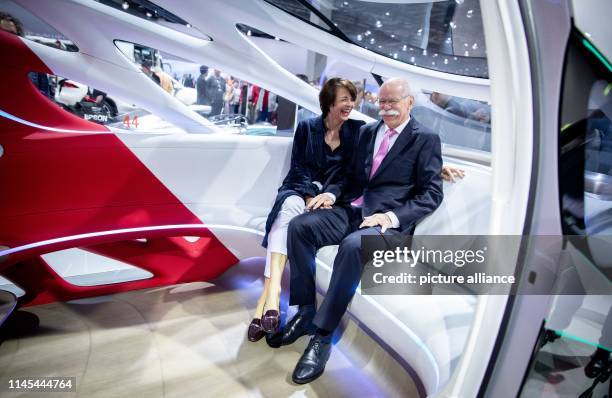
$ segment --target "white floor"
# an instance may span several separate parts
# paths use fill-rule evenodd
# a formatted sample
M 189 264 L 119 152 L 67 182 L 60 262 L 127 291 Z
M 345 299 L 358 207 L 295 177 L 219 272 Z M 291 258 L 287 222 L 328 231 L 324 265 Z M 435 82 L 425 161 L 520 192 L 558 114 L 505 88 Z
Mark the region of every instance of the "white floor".
M 268 347 L 263 339 L 255 344 L 246 341 L 246 333 L 260 289 L 261 281 L 253 276 L 229 272 L 215 283 L 193 283 L 138 291 L 65 303 L 57 303 L 21 309 L 38 315 L 40 327 L 30 334 L 5 341 L 0 345 L 0 378 L 23 376 L 76 376 L 77 393 L 37 393 L 21 394 L 0 392 L 1 396 L 105 397 L 344 397 L 419 396 L 413 381 L 403 368 L 353 322 L 348 322 L 342 338 L 333 351 L 324 375 L 313 383 L 303 386 L 292 383 L 290 375 L 308 341 L 305 336 L 291 346 L 274 349 Z

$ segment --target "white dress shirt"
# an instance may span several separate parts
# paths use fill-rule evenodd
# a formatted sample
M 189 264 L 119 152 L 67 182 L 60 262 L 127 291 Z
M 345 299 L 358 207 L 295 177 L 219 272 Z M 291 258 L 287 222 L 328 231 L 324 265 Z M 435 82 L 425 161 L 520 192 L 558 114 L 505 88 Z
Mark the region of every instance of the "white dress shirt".
M 383 122 L 377 132 L 372 158 L 374 159 L 380 147 L 385 134 L 390 128 Z M 408 124 L 410 120 L 410 115 L 407 120 L 396 128 L 395 129 L 397 134 L 393 135 L 389 140 L 389 147 L 387 155 L 393 146 L 399 136 Z M 400 224 L 399 220 L 395 214 L 391 210 L 383 213 L 388 216 L 392 224 L 392 228 L 399 228 Z

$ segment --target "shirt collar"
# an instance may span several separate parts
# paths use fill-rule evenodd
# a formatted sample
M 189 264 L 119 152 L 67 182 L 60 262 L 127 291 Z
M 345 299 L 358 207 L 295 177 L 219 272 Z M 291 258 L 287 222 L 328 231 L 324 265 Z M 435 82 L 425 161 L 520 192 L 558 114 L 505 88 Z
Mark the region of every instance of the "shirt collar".
M 403 131 L 410 121 L 411 120 L 411 116 L 409 115 L 406 121 L 400 125 L 396 128 L 395 129 L 398 134 L 398 135 Z M 383 127 L 382 132 L 383 134 L 387 132 L 389 129 L 389 128 L 383 121 L 382 125 Z

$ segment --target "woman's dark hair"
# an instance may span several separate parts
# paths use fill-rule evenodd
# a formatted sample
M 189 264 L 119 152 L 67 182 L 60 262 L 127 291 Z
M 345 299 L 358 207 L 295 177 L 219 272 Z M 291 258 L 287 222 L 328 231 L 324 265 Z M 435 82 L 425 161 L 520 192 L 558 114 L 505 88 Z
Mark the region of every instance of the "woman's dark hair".
M 351 81 L 344 79 L 335 77 L 337 78 L 332 78 L 326 81 L 319 94 L 319 99 L 320 107 L 322 111 L 324 119 L 328 115 L 330 107 L 335 103 L 337 91 L 341 88 L 344 88 L 348 90 L 350 94 L 352 100 L 355 101 L 357 94 L 357 90 L 355 86 Z
M 23 25 L 20 20 L 7 13 L 1 12 L 0 13 L 0 20 L 6 20 L 12 22 L 15 26 L 17 31 L 16 33 L 17 35 L 22 37 L 24 36 L 24 32 Z

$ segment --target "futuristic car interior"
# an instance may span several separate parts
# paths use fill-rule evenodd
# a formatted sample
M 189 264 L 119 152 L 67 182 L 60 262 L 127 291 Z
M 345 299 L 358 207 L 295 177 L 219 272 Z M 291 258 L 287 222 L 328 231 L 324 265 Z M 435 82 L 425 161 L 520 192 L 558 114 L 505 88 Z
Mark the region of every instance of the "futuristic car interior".
M 0 395 L 28 396 L 8 382 L 20 378 L 74 378 L 74 387 L 56 396 L 251 396 L 384 397 L 611 397 L 612 303 L 612 80 L 612 3 L 604 0 L 223 0 L 0 0 L 0 16 L 8 14 L 24 25 L 19 34 L 0 29 L 1 69 L 0 129 Z M 378 118 L 376 96 L 383 82 L 398 75 L 410 81 L 415 102 L 411 116 L 441 137 L 443 165 L 463 169 L 465 177 L 443 183 L 444 198 L 440 206 L 417 224 L 413 236 L 502 237 L 495 253 L 517 280 L 512 294 L 370 294 L 357 286 L 323 377 L 307 385 L 296 385 L 288 378 L 307 341 L 273 350 L 263 342 L 246 342 L 246 331 L 261 288 L 265 250 L 261 245 L 267 216 L 290 165 L 294 131 L 300 121 L 320 113 L 318 91 L 325 80 L 338 75 L 357 82 L 364 96 L 350 118 L 370 122 Z M 201 64 L 220 73 L 232 91 L 221 111 L 198 102 L 196 83 Z M 321 298 L 327 291 L 338 246 L 325 246 L 316 253 L 316 289 Z M 275 110 L 262 118 L 251 98 L 253 86 L 275 99 Z M 288 305 L 288 275 L 284 275 L 281 311 L 284 320 L 297 311 Z

